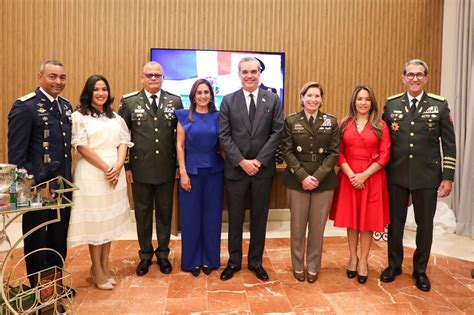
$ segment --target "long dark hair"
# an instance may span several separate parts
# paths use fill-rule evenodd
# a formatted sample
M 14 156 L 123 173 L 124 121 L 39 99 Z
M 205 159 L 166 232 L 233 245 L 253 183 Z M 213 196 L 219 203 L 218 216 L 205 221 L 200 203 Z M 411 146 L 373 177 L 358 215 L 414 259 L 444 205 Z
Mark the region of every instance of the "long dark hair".
M 107 87 L 108 93 L 108 97 L 104 105 L 104 113 L 107 118 L 115 118 L 112 108 L 112 104 L 115 98 L 112 96 L 110 86 L 108 81 L 103 75 L 95 74 L 89 77 L 86 81 L 84 87 L 80 96 L 80 103 L 77 109 L 81 114 L 86 115 L 100 116 L 102 113 L 98 112 L 92 105 L 92 100 L 95 84 L 99 81 L 103 81 Z
M 204 84 L 209 88 L 210 92 L 211 98 L 208 105 L 208 109 L 209 113 L 217 111 L 215 104 L 215 101 L 213 89 L 211 84 L 208 80 L 204 79 L 197 79 L 194 83 L 192 87 L 189 95 L 190 101 L 189 120 L 192 121 L 192 113 L 196 111 L 196 103 L 195 98 L 199 85 Z
M 354 122 L 357 112 L 355 106 L 356 101 L 358 93 L 363 90 L 367 91 L 370 97 L 371 107 L 369 111 L 369 115 L 368 122 L 376 136 L 380 140 L 382 136 L 382 130 L 381 119 L 379 115 L 378 105 L 373 90 L 369 86 L 365 85 L 357 85 L 352 94 L 348 113 L 346 115 L 343 119 L 341 123 L 341 134 L 344 132 L 348 122 L 350 121 Z

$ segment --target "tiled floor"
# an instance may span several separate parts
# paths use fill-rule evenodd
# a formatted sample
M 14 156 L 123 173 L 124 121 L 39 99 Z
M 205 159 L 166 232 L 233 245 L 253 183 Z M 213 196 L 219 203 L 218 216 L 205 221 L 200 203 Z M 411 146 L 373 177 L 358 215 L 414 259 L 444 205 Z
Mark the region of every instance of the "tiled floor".
M 163 313 L 182 314 L 197 312 L 212 313 L 323 313 L 387 313 L 410 314 L 435 313 L 474 313 L 474 281 L 471 277 L 472 262 L 436 255 L 431 256 L 428 272 L 432 282 L 432 291 L 425 293 L 417 290 L 410 274 L 413 249 L 405 248 L 404 274 L 388 285 L 378 280 L 379 273 L 386 265 L 386 242 L 373 242 L 370 260 L 368 282 L 362 285 L 346 277 L 347 250 L 346 237 L 325 237 L 322 270 L 315 284 L 297 282 L 292 275 L 288 238 L 267 239 L 263 264 L 270 276 L 270 282 L 260 282 L 245 266 L 231 280 L 224 282 L 219 279 L 221 269 L 207 276 L 202 273 L 197 278 L 180 270 L 180 240 L 172 240 L 170 258 L 175 268 L 170 276 L 161 274 L 156 264 L 152 265 L 148 274 L 142 277 L 135 276 L 138 246 L 136 241 L 117 241 L 113 243 L 111 259 L 118 283 L 113 291 L 99 290 L 93 286 L 88 273 L 90 262 L 86 245 L 71 249 L 68 256 L 67 269 L 73 273 L 73 285 L 77 292 L 73 305 L 74 314 L 125 314 L 140 313 L 159 314 Z M 227 259 L 227 241 L 222 240 L 221 263 L 223 267 Z M 248 240 L 244 240 L 245 252 L 248 246 Z

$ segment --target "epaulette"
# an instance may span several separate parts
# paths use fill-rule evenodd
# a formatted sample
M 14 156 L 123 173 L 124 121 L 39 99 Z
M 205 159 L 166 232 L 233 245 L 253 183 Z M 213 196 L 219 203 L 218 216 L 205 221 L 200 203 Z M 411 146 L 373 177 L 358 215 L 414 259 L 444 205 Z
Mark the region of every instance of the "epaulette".
M 441 96 L 435 94 L 429 93 L 427 93 L 428 96 L 435 99 L 442 101 L 445 101 L 445 98 Z
M 175 96 L 179 98 L 181 96 L 168 92 L 167 90 L 166 92 L 167 94 L 173 96 Z
M 70 104 L 72 103 L 67 99 L 64 97 L 60 95 L 59 97 L 61 98 Z
M 294 112 L 289 114 L 285 117 L 290 117 L 300 113 L 301 112 Z
M 323 113 L 326 115 L 331 117 L 335 119 L 337 119 L 337 117 L 335 115 L 327 113 Z
M 139 90 L 123 95 L 122 98 L 124 98 L 124 99 L 129 97 L 137 95 L 140 91 Z
M 36 93 L 34 92 L 32 92 L 27 94 L 23 96 L 21 96 L 21 97 L 16 100 L 18 100 L 22 102 L 23 102 L 36 96 Z
M 401 93 L 387 97 L 387 100 L 391 100 L 402 96 L 404 93 L 403 91 L 402 93 Z

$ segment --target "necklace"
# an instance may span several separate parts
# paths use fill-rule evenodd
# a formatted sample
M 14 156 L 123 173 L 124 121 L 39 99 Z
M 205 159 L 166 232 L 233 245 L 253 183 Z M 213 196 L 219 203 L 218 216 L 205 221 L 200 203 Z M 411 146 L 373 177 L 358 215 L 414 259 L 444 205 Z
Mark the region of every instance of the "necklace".
M 366 120 L 360 123 L 359 124 L 357 120 L 355 122 L 356 124 L 356 128 L 359 133 L 361 133 L 363 130 L 368 121 Z

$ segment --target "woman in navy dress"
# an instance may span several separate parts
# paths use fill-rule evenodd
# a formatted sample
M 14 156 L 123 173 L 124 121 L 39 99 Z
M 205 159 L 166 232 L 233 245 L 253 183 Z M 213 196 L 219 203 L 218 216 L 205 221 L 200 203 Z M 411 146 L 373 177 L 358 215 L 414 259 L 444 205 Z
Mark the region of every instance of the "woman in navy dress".
M 182 244 L 182 256 L 181 267 L 183 271 L 188 271 L 197 277 L 202 269 L 207 276 L 220 266 L 220 248 L 223 196 L 224 176 L 223 177 L 224 164 L 219 152 L 218 129 L 218 122 L 219 114 L 215 106 L 214 95 L 211 84 L 206 79 L 199 79 L 193 84 L 190 94 L 191 108 L 175 111 L 178 119 L 177 134 L 177 156 L 179 165 L 180 183 L 179 189 L 181 234 Z

